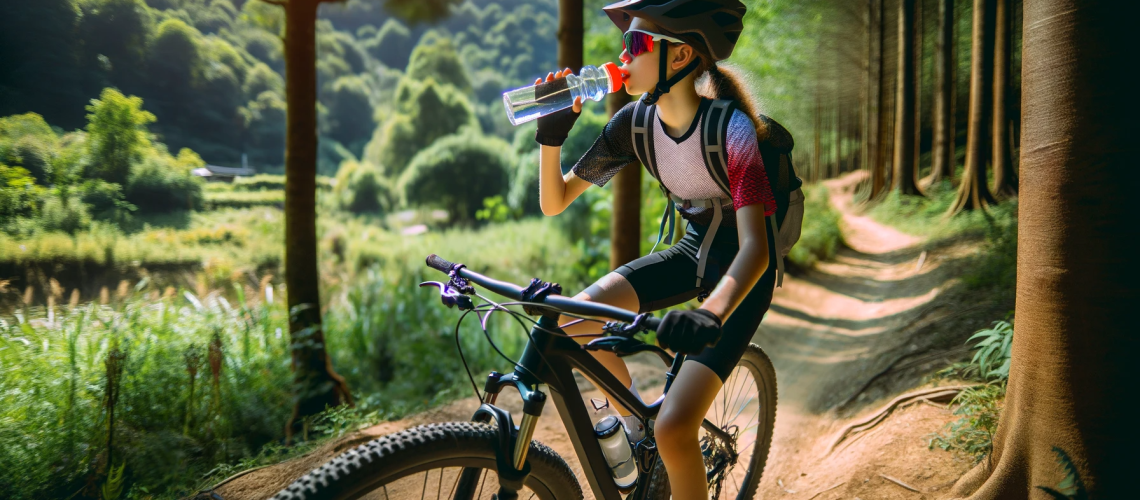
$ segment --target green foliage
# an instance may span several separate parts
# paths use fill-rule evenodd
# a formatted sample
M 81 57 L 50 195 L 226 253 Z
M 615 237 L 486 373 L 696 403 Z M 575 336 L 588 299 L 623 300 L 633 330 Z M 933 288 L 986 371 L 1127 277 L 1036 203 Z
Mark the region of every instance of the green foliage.
M 262 206 L 283 207 L 285 200 L 284 190 L 263 190 L 261 191 L 239 191 L 207 192 L 204 197 L 203 202 L 205 208 L 215 210 L 226 208 L 245 208 Z
M 44 197 L 39 215 L 36 221 L 39 229 L 45 232 L 59 232 L 73 234 L 86 228 L 90 225 L 91 219 L 86 206 L 78 196 L 73 197 L 56 195 Z
M 87 142 L 90 160 L 89 177 L 125 185 L 130 176 L 132 164 L 141 160 L 144 148 L 150 145 L 145 125 L 155 121 L 154 115 L 142 109 L 142 100 L 136 96 L 127 97 L 113 88 L 103 89 L 99 99 L 94 99 L 87 108 L 89 112 L 87 131 L 88 135 Z
M 452 86 L 437 84 L 432 77 L 423 82 L 403 77 L 397 90 L 398 111 L 377 128 L 370 143 L 365 147 L 364 160 L 384 167 L 386 175 L 394 179 L 403 173 L 414 156 L 442 137 L 459 132 L 464 127 L 477 128 L 471 105 L 467 98 Z
M 992 451 L 992 442 L 997 426 L 1006 390 L 1005 382 L 965 389 L 956 396 L 951 404 L 957 404 L 954 414 L 963 416 L 958 420 L 947 424 L 942 433 L 930 436 L 929 446 L 932 450 L 936 446 L 944 450 L 959 452 L 974 458 L 975 464 Z
M 374 37 L 363 42 L 364 48 L 377 60 L 389 67 L 403 69 L 407 67 L 411 52 L 414 46 L 414 42 L 410 30 L 394 18 L 386 20 Z
M 986 234 L 986 239 L 979 250 L 972 258 L 969 270 L 963 277 L 963 282 L 972 289 L 987 289 L 996 292 L 999 296 L 1011 298 L 1015 291 L 1017 263 L 1017 220 L 1015 215 L 1007 219 L 995 219 Z
M 476 212 L 476 220 L 485 221 L 500 223 L 516 219 L 522 214 L 517 210 L 513 209 L 506 203 L 501 195 L 497 195 L 483 200 L 483 208 Z
M 382 171 L 378 166 L 365 162 L 346 161 L 339 169 L 334 190 L 341 209 L 358 214 L 374 214 L 382 212 L 390 208 L 392 195 L 390 186 Z
M 361 152 L 374 126 L 369 88 L 362 78 L 355 76 L 339 77 L 331 86 L 326 123 L 327 135 L 345 145 L 357 155 Z
M 517 161 L 510 153 L 510 146 L 503 141 L 495 138 L 488 138 L 471 133 L 465 133 L 444 137 L 416 155 L 399 180 L 399 189 L 403 194 L 406 204 L 436 206 L 446 209 L 455 221 L 469 222 L 475 220 L 475 213 L 482 205 L 484 199 L 505 194 L 508 187 L 510 171 Z
M 24 217 L 32 215 L 36 209 L 36 202 L 45 190 L 35 184 L 35 180 L 26 169 L 19 167 L 10 167 L 0 163 L 0 220 L 9 221 L 17 217 Z
M 787 259 L 797 265 L 805 268 L 814 266 L 816 262 L 832 259 L 843 241 L 842 233 L 839 227 L 840 215 L 830 204 L 828 189 L 821 184 L 811 186 L 805 185 L 803 189 L 805 197 L 804 216 L 799 240 L 788 254 Z
M 280 97 L 284 95 L 284 80 L 280 75 L 265 64 L 259 62 L 253 66 L 251 70 L 247 73 L 245 81 L 243 85 L 243 92 L 248 100 L 255 100 L 264 92 L 271 92 Z
M 1012 352 L 1013 327 L 1012 323 L 1005 321 L 994 321 L 992 328 L 980 330 L 967 340 L 981 339 L 974 347 L 976 351 L 970 363 L 976 367 L 981 378 L 1003 381 L 1008 379 Z
M 185 148 L 177 159 L 158 152 L 149 156 L 134 169 L 124 191 L 126 200 L 148 213 L 158 213 L 179 210 L 192 210 L 201 206 L 201 179 L 191 175 L 190 169 L 202 166 L 201 159 Z
M 1009 200 L 987 210 L 975 210 L 961 213 L 948 219 L 946 214 L 956 197 L 956 188 L 951 185 L 949 181 L 944 181 L 927 188 L 924 197 L 901 195 L 896 191 L 892 191 L 871 207 L 868 213 L 873 219 L 914 235 L 941 238 L 985 235 L 994 227 L 1008 227 L 1009 223 L 1016 220 L 1017 210 L 1016 200 Z
M 54 153 L 60 143 L 55 133 L 39 114 L 33 113 L 0 118 L 0 163 L 25 168 L 40 185 L 48 185 L 54 181 Z
M 431 78 L 442 84 L 452 85 L 464 93 L 471 91 L 471 82 L 466 70 L 451 40 L 440 35 L 435 30 L 426 32 L 411 54 L 406 72 L 407 76 L 412 79 L 422 81 Z
M 1086 500 L 1089 495 L 1080 478 L 1080 474 L 1072 460 L 1064 450 L 1053 445 L 1052 450 L 1057 456 L 1057 461 L 1064 473 L 1063 479 L 1053 488 L 1038 485 L 1036 488 L 1042 490 L 1056 500 Z

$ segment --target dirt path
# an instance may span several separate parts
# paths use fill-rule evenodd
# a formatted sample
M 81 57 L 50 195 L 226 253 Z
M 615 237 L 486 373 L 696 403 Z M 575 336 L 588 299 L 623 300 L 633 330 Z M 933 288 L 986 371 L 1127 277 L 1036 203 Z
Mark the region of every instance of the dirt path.
M 921 377 L 965 355 L 961 340 L 979 325 L 978 317 L 992 318 L 985 304 L 970 304 L 956 286 L 963 258 L 972 251 L 968 244 L 933 246 L 855 213 L 851 203 L 859 172 L 827 182 L 833 205 L 843 213 L 844 234 L 848 244 L 834 260 L 790 276 L 777 291 L 771 309 L 754 339 L 770 356 L 776 367 L 780 399 L 772 449 L 758 498 L 816 499 L 857 498 L 935 498 L 971 465 L 940 450 L 928 451 L 925 438 L 953 418 L 947 409 L 920 403 L 896 411 L 877 427 L 849 438 L 833 452 L 829 451 L 841 429 L 853 421 L 870 414 L 894 395 L 922 386 Z M 357 437 L 330 445 L 307 457 L 248 474 L 218 489 L 226 500 L 261 499 L 342 450 L 366 440 L 424 423 L 469 419 L 478 404 L 472 397 L 428 412 L 370 428 Z M 574 469 L 585 490 L 589 488 L 554 406 L 548 405 L 534 437 L 555 449 Z M 664 371 L 659 361 L 647 355 L 628 359 L 644 399 L 660 395 Z M 499 402 L 514 413 L 522 411 L 516 397 L 504 396 Z M 584 397 L 599 397 L 589 390 Z

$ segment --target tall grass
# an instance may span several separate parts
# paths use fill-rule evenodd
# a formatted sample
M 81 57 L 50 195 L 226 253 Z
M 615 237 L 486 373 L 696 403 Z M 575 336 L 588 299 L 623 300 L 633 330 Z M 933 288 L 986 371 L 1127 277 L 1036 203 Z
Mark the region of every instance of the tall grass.
M 107 304 L 22 309 L 0 321 L 0 499 L 97 497 L 96 489 L 123 487 L 122 498 L 178 498 L 233 468 L 290 454 L 282 446 L 284 423 L 291 412 L 289 339 L 283 290 L 264 279 L 262 289 L 213 290 L 201 296 L 185 291 L 149 299 L 145 283 L 136 290 L 124 289 Z M 452 231 L 415 238 L 388 234 L 361 235 L 365 228 L 352 226 L 343 248 L 350 261 L 323 263 L 326 343 L 337 371 L 345 376 L 359 403 L 353 423 L 394 418 L 471 393 L 455 348 L 454 328 L 458 313 L 441 305 L 436 290 L 416 286 L 420 281 L 444 278 L 423 265 L 424 255 L 434 252 L 496 277 L 521 283 L 535 276 L 565 283 L 571 290 L 582 286 L 587 279 L 571 274 L 578 253 L 557 228 L 544 221 L 529 220 L 474 230 Z M 474 321 L 467 322 L 458 336 L 468 363 L 476 376 L 490 369 L 509 370 L 511 365 L 496 354 Z M 503 317 L 491 322 L 490 337 L 509 357 L 518 357 L 526 336 L 514 323 Z M 346 418 L 342 410 L 316 420 L 311 438 L 345 432 Z M 108 399 L 108 388 L 117 389 L 117 397 Z M 118 372 L 109 369 L 108 359 L 118 364 Z M 122 466 L 122 481 L 113 481 Z
M 946 215 L 956 198 L 957 189 L 947 179 L 925 188 L 925 196 L 915 196 L 901 195 L 896 191 L 891 191 L 881 200 L 874 203 L 867 213 L 875 220 L 890 225 L 910 234 L 938 239 L 952 237 L 972 236 L 976 237 L 985 235 L 995 227 L 1005 227 L 1017 219 L 1017 199 L 1006 200 L 985 210 L 964 211 L 952 217 Z
M 805 202 L 804 215 L 800 239 L 792 249 L 787 258 L 796 265 L 807 268 L 822 260 L 828 260 L 834 257 L 837 250 L 843 243 L 842 233 L 839 227 L 840 215 L 831 204 L 827 187 L 821 184 L 804 185 Z

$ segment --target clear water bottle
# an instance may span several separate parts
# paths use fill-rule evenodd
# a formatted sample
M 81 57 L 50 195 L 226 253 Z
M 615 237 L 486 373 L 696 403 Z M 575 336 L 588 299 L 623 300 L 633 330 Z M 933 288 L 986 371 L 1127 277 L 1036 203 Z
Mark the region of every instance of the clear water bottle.
M 503 99 L 510 122 L 515 126 L 572 106 L 577 97 L 599 101 L 608 93 L 617 92 L 629 74 L 612 62 L 607 62 L 599 68 L 591 65 L 583 66 L 578 75 L 569 74 L 562 78 L 557 78 L 534 85 L 513 90 L 503 93 Z
M 616 483 L 619 489 L 625 490 L 633 487 L 637 481 L 638 470 L 632 447 L 626 436 L 623 426 L 618 418 L 611 415 L 600 420 L 595 426 L 595 433 Z

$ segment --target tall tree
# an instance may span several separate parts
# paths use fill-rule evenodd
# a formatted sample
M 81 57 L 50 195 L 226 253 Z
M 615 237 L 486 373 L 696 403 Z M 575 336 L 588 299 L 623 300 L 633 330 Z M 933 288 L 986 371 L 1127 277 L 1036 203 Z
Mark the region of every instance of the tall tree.
M 971 47 L 971 73 L 969 101 L 969 118 L 964 172 L 955 202 L 950 208 L 951 213 L 985 207 L 995 202 L 987 185 L 986 165 L 990 155 L 990 123 L 993 103 L 993 70 L 996 16 L 996 0 L 973 0 L 973 27 Z
M 288 438 L 302 418 L 345 403 L 352 404 L 351 394 L 343 378 L 335 372 L 325 346 L 320 310 L 316 215 L 317 103 L 316 52 L 316 21 L 319 5 L 331 0 L 261 0 L 285 8 L 286 113 L 285 194 L 285 274 L 291 345 L 291 360 L 294 373 L 294 408 L 286 428 Z M 445 16 L 454 0 L 433 0 L 417 2 L 398 2 L 386 0 L 385 4 L 389 11 L 415 20 L 436 19 Z
M 621 170 L 613 179 L 613 211 L 611 229 L 611 270 L 636 259 L 640 256 L 641 231 L 640 218 L 642 169 L 636 161 Z M 606 96 L 607 113 L 611 117 L 626 104 L 630 101 L 630 97 L 624 90 Z
M 1013 196 L 1017 194 L 1018 183 L 1011 156 L 1011 129 L 1009 121 L 1010 57 L 1012 35 L 1011 31 L 1010 0 L 996 0 L 996 22 L 993 93 L 994 103 L 992 123 L 993 131 L 993 143 L 992 148 L 994 176 L 993 192 L 996 196 L 1003 197 Z
M 872 198 L 875 193 L 873 179 L 875 166 L 878 162 L 878 109 L 881 104 L 879 97 L 878 58 L 879 54 L 877 46 L 878 42 L 877 31 L 879 17 L 878 12 L 878 3 L 883 0 L 868 0 L 866 16 L 866 38 L 865 95 L 864 111 L 862 168 L 869 171 L 872 178 L 870 194 Z
M 915 161 L 916 109 L 915 89 L 916 83 L 915 47 L 916 43 L 915 28 L 915 5 L 917 0 L 899 0 L 898 11 L 897 84 L 895 118 L 895 132 L 892 189 L 907 195 L 921 195 L 916 182 L 917 165 Z
M 1134 83 L 1119 77 L 1120 63 L 1133 55 L 1133 18 L 1121 15 L 1119 4 L 1103 0 L 1042 0 L 1024 3 L 1023 101 L 1024 109 L 1016 291 L 1016 323 L 1007 395 L 996 431 L 992 454 L 955 484 L 951 496 L 980 499 L 1069 498 L 1132 498 L 1130 457 L 1135 453 L 1131 401 L 1121 396 L 1134 389 L 1136 341 L 1134 311 L 1138 298 L 1137 273 L 1133 261 L 1137 214 L 1134 155 L 1137 126 L 1131 114 L 1121 112 L 1121 107 L 1134 97 Z M 1080 478 L 1059 488 L 1068 468 Z M 1047 496 L 1041 487 L 1070 490 Z M 1063 451 L 1069 463 L 1060 465 L 1057 450 Z
M 954 88 L 952 57 L 953 45 L 951 36 L 954 22 L 953 15 L 954 7 L 953 0 L 938 0 L 938 22 L 935 42 L 933 75 L 934 79 L 932 160 L 931 183 L 935 183 L 945 178 L 951 178 L 953 174 L 952 160 L 953 156 L 953 116 L 951 108 L 952 93 Z
M 871 186 L 870 199 L 874 199 L 884 194 L 887 184 L 887 172 L 885 167 L 887 160 L 889 126 L 889 82 L 887 78 L 887 53 L 886 0 L 879 0 L 877 6 L 878 26 L 878 40 L 877 49 L 878 53 L 877 84 L 878 97 L 877 116 L 877 136 L 876 161 L 871 167 Z

